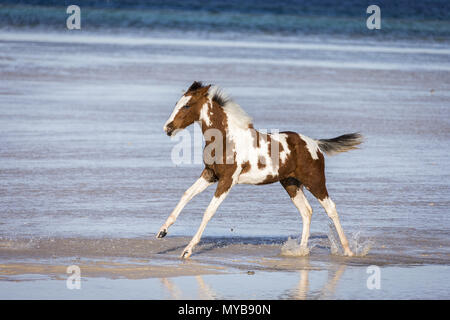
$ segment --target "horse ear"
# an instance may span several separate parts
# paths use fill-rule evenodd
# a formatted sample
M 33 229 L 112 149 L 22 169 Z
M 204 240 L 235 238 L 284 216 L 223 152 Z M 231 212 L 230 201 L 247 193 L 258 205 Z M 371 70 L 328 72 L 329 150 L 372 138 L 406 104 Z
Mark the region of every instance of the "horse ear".
M 189 87 L 187 91 L 194 91 L 203 87 L 203 86 L 202 82 L 198 81 L 194 81 L 190 87 Z
M 209 88 L 210 90 L 211 85 L 206 85 L 208 86 L 205 86 L 199 89 L 198 92 L 203 95 L 208 93 Z

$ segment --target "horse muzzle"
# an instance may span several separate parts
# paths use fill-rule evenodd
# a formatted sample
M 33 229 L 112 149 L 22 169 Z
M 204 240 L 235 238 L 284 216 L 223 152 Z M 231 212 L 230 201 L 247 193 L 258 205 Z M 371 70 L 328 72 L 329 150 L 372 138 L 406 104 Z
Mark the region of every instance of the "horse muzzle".
M 173 122 L 172 122 L 168 124 L 164 127 L 164 130 L 168 136 L 171 136 L 173 133 L 175 129 L 173 125 Z

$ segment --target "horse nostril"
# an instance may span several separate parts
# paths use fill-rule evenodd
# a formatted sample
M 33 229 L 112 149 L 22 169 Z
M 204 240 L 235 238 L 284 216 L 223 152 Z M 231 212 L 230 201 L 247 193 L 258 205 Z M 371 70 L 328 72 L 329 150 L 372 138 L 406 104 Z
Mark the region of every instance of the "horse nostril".
M 173 124 L 172 122 L 168 124 L 165 129 L 168 136 L 172 136 L 171 135 L 174 130 Z

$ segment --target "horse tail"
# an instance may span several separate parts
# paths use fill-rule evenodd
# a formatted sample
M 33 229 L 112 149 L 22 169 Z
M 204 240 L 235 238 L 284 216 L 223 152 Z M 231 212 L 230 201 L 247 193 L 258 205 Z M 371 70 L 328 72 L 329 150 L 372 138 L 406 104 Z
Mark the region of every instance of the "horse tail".
M 359 133 L 349 133 L 351 134 L 346 134 L 330 139 L 321 139 L 317 140 L 318 145 L 320 150 L 324 153 L 328 155 L 334 155 L 338 153 L 345 152 L 354 149 L 358 149 L 357 145 L 360 145 L 363 141 L 363 136 Z

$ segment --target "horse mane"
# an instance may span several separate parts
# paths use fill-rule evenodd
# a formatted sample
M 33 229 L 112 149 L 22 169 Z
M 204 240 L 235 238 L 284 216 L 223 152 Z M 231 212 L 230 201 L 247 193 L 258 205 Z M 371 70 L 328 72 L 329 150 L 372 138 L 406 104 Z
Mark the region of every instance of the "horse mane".
M 192 85 L 189 87 L 187 91 L 189 92 L 190 91 L 194 91 L 196 90 L 204 87 L 201 81 L 194 81 Z
M 217 103 L 223 109 L 227 116 L 228 120 L 237 126 L 244 129 L 248 128 L 252 123 L 252 118 L 236 103 L 225 93 L 224 93 L 220 87 L 216 86 L 212 86 L 208 92 L 208 97 L 213 101 Z

